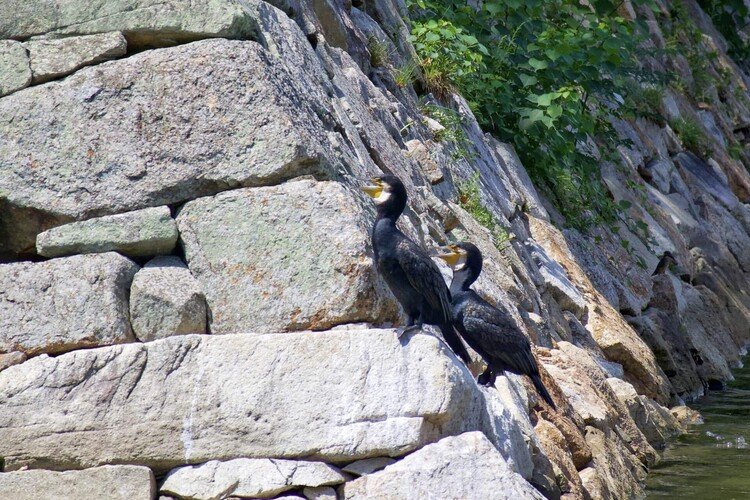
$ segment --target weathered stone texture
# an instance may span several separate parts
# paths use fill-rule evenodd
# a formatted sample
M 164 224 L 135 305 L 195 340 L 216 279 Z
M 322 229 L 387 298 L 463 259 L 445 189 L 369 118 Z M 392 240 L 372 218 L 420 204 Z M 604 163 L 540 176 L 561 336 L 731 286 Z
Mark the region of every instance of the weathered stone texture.
M 511 470 L 503 458 L 488 439 L 480 431 L 447 438 L 427 446 L 379 472 L 364 476 L 344 485 L 343 494 L 345 499 L 363 499 L 367 498 L 394 499 L 453 498 L 538 499 L 545 498 L 519 475 Z
M 41 470 L 31 470 L 0 473 L 0 498 L 18 500 L 40 500 L 44 499 L 67 500 L 152 500 L 157 492 L 153 473 L 146 467 L 123 465 L 107 465 L 88 469 L 60 472 Z
M 128 315 L 128 288 L 139 266 L 115 252 L 93 255 L 66 257 L 38 263 L 16 263 L 0 265 L 0 352 L 20 351 L 29 354 L 64 352 L 73 349 L 134 341 Z
M 163 470 L 183 464 L 247 457 L 315 457 L 331 461 L 348 461 L 383 455 L 400 456 L 458 427 L 477 424 L 477 387 L 467 371 L 463 371 L 444 345 L 428 335 L 413 335 L 406 345 L 399 343 L 393 330 L 354 330 L 319 333 L 308 332 L 268 335 L 179 336 L 153 342 L 78 351 L 55 357 L 41 356 L 0 372 L 0 452 L 8 471 L 25 466 L 59 469 L 90 466 L 114 462 L 147 465 Z
M 82 253 L 98 253 L 116 251 L 132 257 L 142 257 L 170 253 L 174 248 L 178 235 L 176 223 L 172 218 L 168 207 L 162 206 L 76 222 L 53 228 L 38 235 L 36 245 L 39 255 L 54 257 Z
M 212 500 L 229 496 L 247 498 L 271 498 L 285 491 L 302 487 L 318 487 L 343 483 L 347 478 L 335 467 L 321 462 L 299 461 L 276 459 L 253 459 L 242 458 L 224 462 L 213 461 L 197 466 L 183 467 L 169 472 L 159 492 L 177 496 L 179 498 L 188 498 L 198 500 Z
M 29 52 L 33 83 L 38 84 L 67 75 L 85 66 L 94 64 L 125 55 L 127 50 L 127 43 L 122 33 L 118 32 L 107 33 L 77 37 L 71 37 L 60 39 L 45 39 L 29 41 L 23 44 Z
M 28 86 L 31 82 L 31 72 L 29 64 L 29 57 L 27 52 L 23 45 L 19 42 L 11 40 L 0 40 L 0 97 Z
M 177 256 L 163 256 L 150 260 L 134 277 L 130 293 L 130 314 L 132 327 L 135 335 L 142 342 L 150 341 L 174 335 L 195 334 L 206 333 L 207 310 L 205 297 L 199 284 L 187 267 Z
M 194 3 L 184 0 L 100 0 L 88 1 L 66 0 L 51 3 L 44 0 L 8 0 L 0 4 L 0 38 L 24 38 L 50 32 L 63 35 L 91 34 L 112 31 L 123 31 L 132 37 L 164 36 L 183 41 L 207 36 L 236 37 L 245 37 L 252 34 L 252 20 L 247 16 L 240 3 L 227 0 Z
M 5 208 L 0 217 L 0 251 L 20 252 L 34 245 L 27 238 L 61 223 L 182 201 L 240 186 L 274 183 L 305 173 L 325 177 L 337 172 L 345 152 L 332 153 L 327 141 L 320 142 L 327 133 L 319 115 L 318 90 L 301 89 L 302 83 L 293 79 L 283 65 L 255 41 L 206 40 L 172 48 L 141 52 L 128 58 L 83 69 L 53 86 L 36 86 L 0 100 L 0 200 Z
M 180 211 L 177 218 L 189 267 L 204 288 L 211 312 L 211 332 L 228 333 L 244 331 L 269 332 L 310 329 L 325 329 L 340 323 L 363 321 L 381 321 L 396 312 L 394 301 L 379 284 L 369 251 L 369 219 L 361 208 L 357 199 L 342 183 L 304 180 L 288 182 L 279 186 L 237 190 L 189 202 Z

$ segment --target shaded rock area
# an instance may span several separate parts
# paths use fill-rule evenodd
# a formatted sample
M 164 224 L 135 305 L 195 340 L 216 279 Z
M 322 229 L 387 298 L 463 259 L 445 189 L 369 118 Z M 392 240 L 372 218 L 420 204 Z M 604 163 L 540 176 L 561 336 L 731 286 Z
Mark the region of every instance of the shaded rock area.
M 661 108 L 666 120 L 612 119 L 621 138 L 620 161 L 601 162 L 602 179 L 613 200 L 624 208 L 619 222 L 581 232 L 568 227 L 544 194 L 536 190 L 516 151 L 482 131 L 464 97 L 424 95 L 423 81 L 400 86 L 394 73 L 416 58 L 402 4 L 386 0 L 358 3 L 319 1 L 5 0 L 0 9 L 0 498 L 239 498 L 626 498 L 643 496 L 643 480 L 669 438 L 700 419 L 685 403 L 726 383 L 750 337 L 750 161 L 745 134 L 750 118 L 749 80 L 724 53 L 725 44 L 702 15 L 704 42 L 716 44 L 718 56 L 707 63 L 726 77 L 727 92 L 700 104 L 672 89 L 665 91 Z M 358 189 L 364 179 L 385 173 L 401 177 L 410 199 L 398 227 L 428 252 L 447 243 L 470 239 L 484 254 L 484 269 L 474 289 L 508 313 L 529 338 L 557 411 L 543 404 L 527 377 L 501 374 L 493 388 L 476 386 L 480 360 L 465 368 L 430 327 L 399 340 L 394 331 L 406 318 L 374 269 L 370 235 L 375 209 Z M 665 123 L 693 118 L 712 146 L 699 156 Z M 470 183 L 496 230 L 483 227 L 459 191 Z M 664 38 L 654 13 L 623 4 L 629 17 L 647 21 L 655 43 Z M 461 119 L 454 125 L 426 115 L 425 104 L 447 106 Z M 665 57 L 648 63 L 676 67 L 690 80 L 689 64 Z M 665 250 L 674 255 L 676 266 L 651 276 Z M 387 50 L 388 60 L 373 64 L 373 37 Z M 450 139 L 450 127 L 460 127 L 467 140 L 459 144 Z

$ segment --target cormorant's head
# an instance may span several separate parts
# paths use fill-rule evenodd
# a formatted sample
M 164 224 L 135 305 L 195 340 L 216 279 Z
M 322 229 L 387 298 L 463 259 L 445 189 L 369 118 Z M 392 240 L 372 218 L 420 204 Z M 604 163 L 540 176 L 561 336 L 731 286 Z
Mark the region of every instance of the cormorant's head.
M 397 217 L 402 213 L 406 205 L 407 197 L 407 192 L 402 182 L 396 177 L 392 175 L 385 175 L 378 177 L 372 178 L 369 184 L 362 187 L 362 190 L 374 199 L 375 203 L 378 208 L 378 212 L 389 216 L 394 215 Z
M 452 269 L 456 273 L 467 271 L 470 279 L 469 285 L 478 277 L 482 270 L 483 258 L 480 250 L 474 244 L 467 242 L 460 242 L 458 243 L 449 245 L 445 247 L 442 247 L 438 257 L 445 261 Z
M 666 250 L 663 254 L 662 259 L 671 261 L 672 263 L 676 264 L 677 262 L 675 258 L 671 252 L 667 251 Z

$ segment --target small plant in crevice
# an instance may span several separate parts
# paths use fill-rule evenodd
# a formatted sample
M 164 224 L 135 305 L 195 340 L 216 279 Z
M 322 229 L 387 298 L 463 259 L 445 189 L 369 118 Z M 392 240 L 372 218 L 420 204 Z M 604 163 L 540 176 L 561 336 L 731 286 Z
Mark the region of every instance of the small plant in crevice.
M 703 129 L 699 123 L 694 119 L 689 117 L 687 118 L 681 118 L 670 122 L 670 126 L 675 132 L 685 148 L 690 151 L 705 159 L 710 154 L 710 142 Z
M 417 69 L 416 63 L 410 61 L 395 67 L 392 71 L 395 83 L 399 88 L 403 88 L 413 84 L 416 79 Z
M 664 95 L 664 87 L 660 84 L 656 83 L 643 85 L 633 80 L 627 87 L 627 98 L 624 113 L 626 116 L 646 118 L 662 126 L 666 124 L 661 112 L 662 102 Z
M 482 202 L 480 197 L 479 174 L 477 173 L 467 180 L 457 184 L 459 196 L 458 201 L 460 206 L 466 210 L 478 223 L 489 230 L 493 238 L 493 242 L 498 250 L 502 252 L 509 246 L 512 237 L 508 230 L 499 224 L 496 218 L 486 207 Z
M 379 40 L 376 36 L 372 35 L 367 38 L 367 48 L 370 54 L 370 64 L 374 67 L 382 67 L 387 65 L 390 61 L 390 54 L 387 42 Z
M 459 113 L 449 108 L 435 104 L 428 104 L 422 103 L 420 107 L 422 113 L 440 123 L 445 128 L 435 134 L 435 139 L 440 142 L 444 142 L 451 143 L 455 149 L 452 155 L 454 159 L 469 159 L 471 156 L 470 152 L 471 144 L 463 128 L 463 118 Z

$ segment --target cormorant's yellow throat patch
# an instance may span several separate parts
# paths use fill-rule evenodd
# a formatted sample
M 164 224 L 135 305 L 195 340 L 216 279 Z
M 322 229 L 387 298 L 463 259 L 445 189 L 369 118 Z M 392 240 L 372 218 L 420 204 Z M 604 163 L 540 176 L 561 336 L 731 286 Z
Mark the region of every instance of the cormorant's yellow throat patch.
M 372 198 L 376 199 L 382 194 L 383 188 L 382 182 L 377 179 L 371 179 L 372 184 L 365 185 L 361 188 L 366 194 Z
M 449 266 L 453 267 L 457 265 L 461 256 L 461 250 L 455 245 L 452 245 L 440 248 L 441 253 L 437 256 L 446 262 Z

